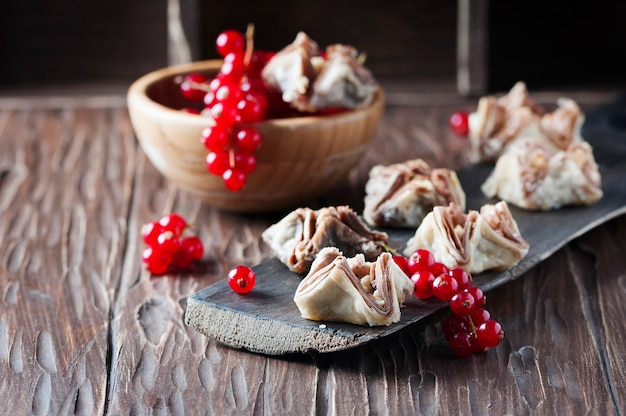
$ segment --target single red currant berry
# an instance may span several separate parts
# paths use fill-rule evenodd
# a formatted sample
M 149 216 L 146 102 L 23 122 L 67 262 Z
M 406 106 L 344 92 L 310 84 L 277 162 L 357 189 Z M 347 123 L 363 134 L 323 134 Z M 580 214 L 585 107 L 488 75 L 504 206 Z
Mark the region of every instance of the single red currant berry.
M 479 287 L 475 286 L 471 286 L 468 288 L 464 290 L 468 292 L 475 298 L 476 307 L 483 307 L 486 301 L 486 297 L 483 292 Z
M 250 292 L 253 288 L 256 282 L 256 276 L 253 270 L 246 266 L 239 265 L 229 271 L 228 276 L 228 283 L 232 290 L 240 294 L 244 294 Z
M 206 165 L 209 172 L 217 176 L 222 176 L 226 170 L 230 168 L 229 153 L 225 151 L 212 151 L 207 154 L 206 161 Z
M 242 93 L 238 86 L 234 84 L 222 84 L 215 92 L 215 99 L 218 101 L 225 101 L 227 100 L 233 102 L 238 102 L 241 98 Z
M 449 124 L 452 130 L 459 136 L 467 136 L 469 129 L 469 114 L 464 111 L 456 111 L 450 116 Z
M 260 77 L 262 71 L 265 66 L 269 61 L 276 53 L 272 51 L 254 50 L 251 55 L 251 56 L 248 68 L 248 73 L 251 76 Z
M 156 246 L 158 237 L 161 233 L 165 231 L 164 227 L 157 221 L 154 221 L 147 224 L 144 224 L 141 231 L 144 242 L 150 246 Z
M 238 147 L 243 151 L 252 153 L 258 148 L 261 143 L 261 135 L 258 130 L 252 127 L 243 127 L 237 132 L 236 137 L 236 142 Z
M 256 97 L 265 101 L 266 107 L 268 101 L 266 97 L 268 91 L 267 87 L 263 81 L 261 77 L 254 77 L 247 75 L 249 76 L 244 76 L 241 82 L 240 87 L 241 91 L 245 93 L 254 93 Z
M 246 177 L 244 173 L 238 170 L 233 168 L 229 168 L 224 172 L 222 176 L 223 178 L 224 184 L 226 188 L 232 191 L 238 191 L 242 189 L 246 181 Z
M 429 271 L 431 266 L 435 263 L 435 259 L 430 251 L 423 249 L 418 249 L 409 256 L 408 261 L 408 266 L 411 273 L 412 274 L 418 271 L 423 270 Z
M 174 254 L 172 258 L 172 263 L 176 266 L 183 269 L 189 268 L 193 261 L 201 259 L 204 251 L 202 243 L 199 238 L 192 236 L 191 237 L 187 237 L 181 240 L 180 245 L 180 249 L 176 252 Z
M 457 315 L 452 315 L 443 321 L 442 326 L 442 331 L 444 335 L 448 340 L 456 333 L 462 332 L 465 333 L 471 333 L 472 331 L 471 327 L 468 321 L 464 317 Z
M 190 253 L 193 260 L 200 260 L 204 253 L 204 248 L 202 242 L 199 238 L 194 236 L 184 238 L 181 242 L 181 248 L 185 250 Z
M 245 175 L 249 174 L 249 173 L 253 172 L 256 167 L 256 160 L 255 156 L 251 153 L 245 152 L 239 152 L 235 154 L 234 161 L 234 168 Z
M 460 290 L 464 290 L 470 287 L 472 280 L 471 275 L 463 269 L 459 267 L 455 267 L 450 270 L 449 273 L 457 282 Z
M 492 319 L 489 319 L 483 323 L 477 328 L 476 332 L 476 336 L 479 343 L 486 348 L 491 348 L 497 346 L 501 341 L 504 337 L 504 331 L 502 328 L 500 323 Z
M 158 275 L 162 274 L 166 272 L 171 262 L 172 257 L 170 253 L 165 253 L 155 248 L 151 247 L 147 247 L 142 253 L 142 260 L 151 274 Z
M 219 125 L 214 125 L 216 126 L 211 126 L 204 129 L 203 130 L 201 135 L 202 141 L 206 148 L 212 151 L 216 152 L 223 151 L 230 142 L 230 134 L 229 129 Z
M 394 261 L 401 269 L 407 276 L 409 276 L 408 259 L 401 255 L 395 254 L 391 256 Z
M 481 307 L 476 307 L 474 311 L 470 314 L 470 317 L 475 326 L 478 326 L 490 319 L 490 313 L 485 309 Z
M 457 315 L 462 316 L 468 315 L 472 313 L 475 308 L 475 301 L 473 297 L 470 293 L 466 292 L 459 292 L 454 294 L 450 300 L 450 308 L 453 313 Z
M 470 355 L 474 352 L 474 349 L 472 341 L 472 335 L 468 333 L 462 332 L 458 332 L 453 335 L 449 340 L 450 349 L 459 357 L 466 357 Z
M 239 83 L 243 76 L 245 72 L 244 59 L 244 53 L 230 53 L 225 56 L 219 73 L 220 75 L 230 81 Z
M 433 283 L 435 279 L 434 275 L 430 271 L 420 270 L 411 275 L 411 279 L 415 286 L 414 291 L 415 296 L 421 299 L 427 299 L 433 296 Z
M 159 219 L 159 224 L 163 225 L 164 231 L 169 231 L 176 236 L 180 236 L 187 226 L 188 225 L 185 219 L 180 215 L 176 213 L 171 213 L 166 215 Z
M 231 127 L 237 123 L 238 114 L 237 109 L 235 103 L 231 103 L 227 101 L 218 101 L 210 108 L 209 112 L 212 118 L 220 125 L 225 128 Z
M 433 289 L 432 287 L 433 294 L 436 298 L 441 300 L 448 301 L 458 292 L 458 283 L 449 274 L 443 274 L 435 278 L 433 282 Z
M 447 266 L 440 262 L 436 262 L 431 265 L 429 269 L 434 276 L 436 277 L 442 274 L 448 274 L 449 270 Z
M 180 241 L 179 237 L 174 234 L 173 232 L 169 231 L 165 231 L 158 236 L 156 248 L 165 253 L 172 254 L 179 250 L 180 246 Z
M 237 102 L 237 107 L 240 117 L 240 123 L 252 123 L 260 121 L 265 118 L 267 109 L 267 101 L 260 93 L 249 93 Z
M 180 85 L 180 91 L 184 98 L 190 101 L 202 101 L 206 92 L 201 86 L 202 84 L 206 82 L 206 78 L 202 75 L 197 73 L 193 73 L 185 76 L 182 81 Z
M 244 53 L 246 45 L 246 41 L 245 36 L 241 33 L 235 30 L 230 29 L 224 31 L 220 33 L 216 39 L 216 49 L 220 56 L 224 57 L 230 53 L 235 52 Z

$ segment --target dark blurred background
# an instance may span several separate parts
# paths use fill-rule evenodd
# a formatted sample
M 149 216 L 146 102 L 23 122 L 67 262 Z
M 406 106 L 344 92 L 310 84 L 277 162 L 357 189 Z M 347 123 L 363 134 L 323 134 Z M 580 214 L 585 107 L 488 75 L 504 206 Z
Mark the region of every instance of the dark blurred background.
M 220 31 L 230 28 L 244 31 L 249 22 L 255 25 L 255 46 L 260 49 L 278 50 L 293 40 L 298 31 L 305 31 L 322 46 L 334 43 L 350 44 L 367 54 L 367 65 L 381 82 L 410 80 L 419 83 L 448 83 L 467 95 L 508 89 L 518 80 L 525 80 L 531 89 L 577 87 L 620 88 L 626 85 L 626 1 L 533 1 L 407 0 L 381 1 L 369 0 L 319 1 L 237 0 L 206 1 L 196 0 L 93 0 L 26 1 L 6 0 L 0 6 L 0 89 L 95 83 L 127 85 L 142 74 L 173 63 L 217 57 L 213 43 Z

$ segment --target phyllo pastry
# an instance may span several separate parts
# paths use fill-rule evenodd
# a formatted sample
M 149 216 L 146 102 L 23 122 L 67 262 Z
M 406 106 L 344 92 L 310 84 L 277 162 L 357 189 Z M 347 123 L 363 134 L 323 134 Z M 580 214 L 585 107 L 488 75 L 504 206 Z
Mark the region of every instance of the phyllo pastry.
M 602 198 L 601 179 L 598 167 L 594 159 L 591 146 L 585 141 L 570 144 L 566 150 L 557 150 L 536 139 L 522 142 L 512 148 L 499 158 L 493 171 L 482 186 L 483 193 L 488 197 L 497 197 L 524 209 L 545 211 L 569 205 L 590 205 Z
M 494 96 L 484 96 L 479 99 L 477 110 L 469 115 L 469 136 L 471 147 L 471 158 L 475 161 L 495 161 L 500 155 L 508 143 L 521 136 L 541 134 L 541 117 L 546 111 L 531 99 L 525 83 L 520 81 L 515 84 L 508 94 L 498 98 Z
M 431 168 L 423 159 L 416 159 L 387 166 L 379 165 L 372 167 L 366 187 L 365 203 L 363 217 L 368 224 L 379 227 L 417 228 L 427 213 L 431 211 L 434 206 L 447 206 L 451 202 L 465 209 L 465 195 L 455 171 L 444 168 Z
M 309 269 L 318 252 L 325 247 L 332 246 L 336 247 L 347 256 L 352 256 L 362 252 L 367 260 L 376 259 L 384 250 L 388 241 L 388 237 L 386 233 L 371 230 L 349 206 L 339 206 L 337 207 L 327 207 L 316 210 L 308 208 L 298 208 L 264 231 L 262 235 L 263 240 L 272 248 L 279 260 L 283 263 L 292 271 L 298 273 L 306 273 Z
M 570 99 L 564 98 L 557 100 L 557 108 L 551 112 L 547 112 L 532 100 L 523 82 L 518 82 L 507 94 L 499 98 L 492 96 L 486 96 L 479 99 L 477 111 L 469 115 L 469 135 L 471 146 L 471 159 L 476 162 L 481 161 L 494 162 L 504 153 L 509 146 L 529 138 L 541 140 L 556 150 L 565 150 L 570 144 L 582 141 L 581 132 L 581 127 L 584 121 L 584 115 L 575 101 Z
M 431 251 L 436 260 L 445 264 L 449 267 L 460 267 L 471 273 L 478 273 L 488 270 L 505 270 L 518 263 L 528 252 L 529 246 L 522 236 L 506 202 L 502 201 L 495 204 L 483 205 L 479 211 L 471 210 L 466 213 L 457 205 L 451 204 L 446 207 L 439 206 L 434 208 L 425 218 L 413 237 L 407 242 L 404 252 L 406 256 L 421 248 Z
M 362 253 L 347 259 L 337 248 L 328 247 L 321 250 L 313 263 L 309 272 L 299 285 L 295 293 L 294 300 L 304 318 L 317 321 L 334 321 L 373 326 L 387 326 L 400 320 L 402 303 L 414 292 L 414 284 L 393 260 L 391 253 L 384 252 L 373 262 L 366 261 Z
M 378 83 L 370 71 L 360 61 L 358 52 L 353 46 L 338 44 L 331 45 L 326 48 L 325 53 L 321 53 L 318 44 L 303 32 L 299 32 L 293 42 L 276 53 L 263 69 L 262 74 L 263 81 L 273 90 L 279 92 L 283 100 L 293 108 L 303 112 L 315 112 L 326 109 L 354 109 L 364 107 L 370 104 L 378 87 Z

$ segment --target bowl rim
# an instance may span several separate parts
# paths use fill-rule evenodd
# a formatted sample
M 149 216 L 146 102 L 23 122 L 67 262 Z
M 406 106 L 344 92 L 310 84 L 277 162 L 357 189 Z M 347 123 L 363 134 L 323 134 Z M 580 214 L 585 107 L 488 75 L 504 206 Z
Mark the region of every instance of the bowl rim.
M 151 112 L 158 112 L 163 118 L 175 119 L 179 121 L 205 127 L 207 126 L 207 117 L 197 115 L 178 110 L 159 103 L 150 98 L 147 93 L 148 88 L 164 78 L 185 74 L 196 71 L 211 69 L 219 69 L 223 61 L 219 59 L 207 59 L 163 67 L 147 73 L 135 80 L 130 86 L 127 93 L 127 101 L 129 107 L 133 105 L 141 106 Z M 384 91 L 378 84 L 373 100 L 368 106 L 335 114 L 317 115 L 310 115 L 269 119 L 258 122 L 257 124 L 269 124 L 279 126 L 291 126 L 311 123 L 316 121 L 341 119 L 370 110 L 380 103 L 384 101 Z

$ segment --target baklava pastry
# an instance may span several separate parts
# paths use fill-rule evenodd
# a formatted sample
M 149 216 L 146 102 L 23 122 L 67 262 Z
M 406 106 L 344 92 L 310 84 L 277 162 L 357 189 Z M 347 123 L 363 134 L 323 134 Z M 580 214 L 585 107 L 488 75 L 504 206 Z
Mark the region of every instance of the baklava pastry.
M 358 51 L 353 46 L 338 44 L 328 46 L 324 54 L 320 52 L 318 44 L 303 32 L 299 32 L 293 42 L 282 49 L 267 63 L 262 72 L 262 78 L 266 85 L 281 94 L 283 100 L 296 110 L 311 113 L 326 109 L 354 109 L 364 107 L 371 103 L 379 84 L 369 70 L 363 66 L 359 59 Z
M 460 267 L 473 274 L 489 270 L 505 270 L 517 264 L 528 252 L 529 246 L 522 236 L 506 202 L 501 201 L 493 205 L 489 204 L 482 206 L 480 211 L 471 210 L 466 213 L 457 205 L 451 204 L 446 207 L 439 206 L 434 208 L 425 218 L 405 247 L 404 253 L 407 257 L 416 250 L 420 248 L 431 251 L 436 260 L 445 264 L 449 267 Z
M 308 208 L 298 208 L 264 231 L 262 235 L 263 240 L 272 248 L 279 260 L 283 263 L 292 271 L 298 273 L 306 273 L 310 267 L 317 254 L 325 247 L 332 246 L 337 248 L 347 256 L 352 256 L 362 252 L 367 260 L 376 259 L 384 250 L 388 241 L 388 237 L 386 233 L 369 230 L 367 226 L 352 209 L 345 205 L 337 207 L 327 207 L 316 210 Z
M 336 247 L 328 247 L 321 250 L 313 263 L 309 272 L 299 285 L 295 293 L 294 300 L 303 318 L 318 321 L 331 321 L 373 326 L 387 326 L 400 320 L 402 303 L 414 292 L 414 284 L 393 260 L 391 253 L 384 252 L 373 262 L 366 261 L 362 253 L 347 259 Z
M 369 70 L 359 63 L 357 50 L 352 46 L 337 44 L 328 47 L 326 51 L 326 58 L 320 72 L 314 82 L 309 103 L 312 110 L 330 108 L 340 108 L 355 109 L 368 106 L 373 100 L 378 83 Z
M 585 141 L 570 144 L 567 149 L 557 151 L 540 140 L 527 140 L 515 146 L 500 157 L 493 171 L 482 185 L 482 191 L 488 198 L 497 197 L 521 208 L 529 210 L 546 211 L 569 205 L 589 205 L 598 201 L 603 195 L 599 170 L 593 155 L 591 146 Z
M 503 152 L 507 145 L 519 137 L 543 135 L 541 124 L 541 119 L 545 111 L 531 99 L 525 84 L 520 81 L 513 86 L 509 93 L 499 98 L 492 96 L 484 96 L 479 99 L 477 110 L 469 115 L 469 136 L 471 147 L 471 158 L 474 162 L 483 161 L 495 161 Z
M 387 166 L 379 165 L 372 167 L 366 187 L 365 203 L 363 217 L 368 224 L 378 227 L 417 228 L 427 213 L 431 211 L 434 206 L 446 206 L 451 202 L 465 209 L 465 195 L 457 176 L 453 170 L 442 168 L 432 169 L 423 159 L 416 159 Z

